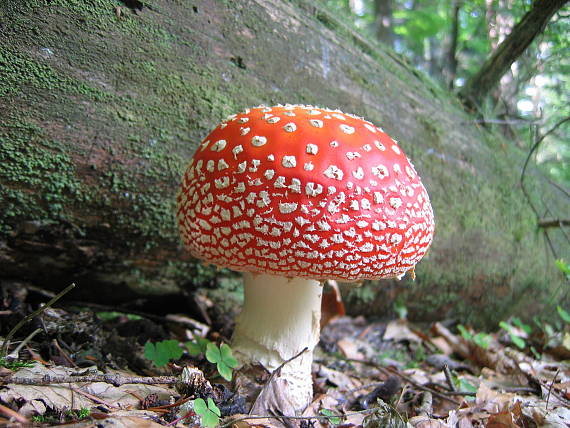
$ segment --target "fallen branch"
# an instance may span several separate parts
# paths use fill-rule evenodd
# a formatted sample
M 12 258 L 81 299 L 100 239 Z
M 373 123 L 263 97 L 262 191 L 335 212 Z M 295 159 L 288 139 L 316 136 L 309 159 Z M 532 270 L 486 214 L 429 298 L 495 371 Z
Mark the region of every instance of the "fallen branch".
M 543 219 L 538 221 L 538 227 L 543 228 L 552 228 L 557 227 L 570 226 L 570 219 Z
M 162 376 L 150 377 L 124 376 L 116 374 L 103 374 L 101 375 L 90 375 L 76 376 L 72 375 L 62 376 L 57 376 L 45 375 L 40 378 L 9 376 L 2 380 L 3 384 L 39 385 L 45 385 L 67 383 L 100 382 L 111 384 L 117 387 L 126 384 L 144 384 L 148 385 L 163 384 L 171 385 L 176 384 L 179 379 L 177 376 Z

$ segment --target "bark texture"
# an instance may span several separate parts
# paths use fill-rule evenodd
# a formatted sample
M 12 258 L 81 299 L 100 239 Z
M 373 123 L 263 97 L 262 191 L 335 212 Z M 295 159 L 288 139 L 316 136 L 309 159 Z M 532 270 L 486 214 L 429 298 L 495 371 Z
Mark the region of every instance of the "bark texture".
M 465 314 L 464 321 L 503 319 L 517 304 L 540 303 L 559 285 L 546 255 L 539 251 L 532 216 L 517 186 L 517 166 L 523 163 L 521 155 L 492 135 L 482 132 L 462 110 L 459 103 L 394 54 L 354 33 L 312 1 L 243 0 L 149 1 L 138 11 L 103 0 L 7 0 L 0 2 L 0 270 L 0 281 L 26 281 L 60 290 L 70 282 L 78 283 L 73 296 L 110 303 L 132 303 L 140 296 L 177 294 L 218 280 L 222 275 L 191 260 L 182 250 L 175 225 L 173 207 L 181 172 L 199 142 L 224 116 L 258 104 L 301 103 L 340 108 L 371 120 L 397 139 L 415 165 L 430 194 L 436 214 L 437 234 L 430 253 L 417 269 L 416 285 L 390 280 L 375 285 L 379 293 L 376 299 L 364 289 L 357 291 L 362 310 L 377 314 L 391 307 L 393 298 L 403 293 L 411 315 L 437 317 L 452 314 Z M 151 305 L 174 309 L 149 297 Z
M 567 3 L 567 0 L 535 0 L 530 11 L 515 26 L 509 35 L 501 42 L 475 75 L 468 80 L 460 92 L 460 96 L 464 99 L 467 106 L 471 108 L 476 108 L 481 105 L 482 101 L 499 82 L 501 78 L 532 42 L 537 35 L 541 33 L 554 14 Z

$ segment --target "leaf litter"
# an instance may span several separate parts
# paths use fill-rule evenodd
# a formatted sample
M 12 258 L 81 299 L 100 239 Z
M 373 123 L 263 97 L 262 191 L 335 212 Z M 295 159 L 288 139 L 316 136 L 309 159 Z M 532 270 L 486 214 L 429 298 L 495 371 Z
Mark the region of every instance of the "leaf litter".
M 209 325 L 183 315 L 163 317 L 121 314 L 112 317 L 99 315 L 87 307 L 61 307 L 37 315 L 35 325 L 48 325 L 20 349 L 17 356 L 10 354 L 0 369 L 0 425 L 17 426 L 33 423 L 38 426 L 66 425 L 76 427 L 145 426 L 312 427 L 497 428 L 570 427 L 570 325 L 561 314 L 563 322 L 556 327 L 531 328 L 518 319 L 506 320 L 499 331 L 489 334 L 451 322 L 419 327 L 404 318 L 383 322 L 346 316 L 335 295 L 332 308 L 323 308 L 327 315 L 313 365 L 314 400 L 300 417 L 279 400 L 281 390 L 286 387 L 277 373 L 258 372 L 252 378 L 257 384 L 244 382 L 240 369 L 236 369 L 228 339 Z M 0 333 L 3 338 L 18 320 L 10 311 L 15 299 L 25 300 L 26 294 L 4 291 L 0 309 Z M 25 327 L 15 335 L 20 339 L 29 335 L 33 327 Z M 262 395 L 268 391 L 273 402 L 264 401 Z M 31 367 L 21 367 L 23 361 L 34 363 Z M 229 319 L 216 323 L 228 327 Z

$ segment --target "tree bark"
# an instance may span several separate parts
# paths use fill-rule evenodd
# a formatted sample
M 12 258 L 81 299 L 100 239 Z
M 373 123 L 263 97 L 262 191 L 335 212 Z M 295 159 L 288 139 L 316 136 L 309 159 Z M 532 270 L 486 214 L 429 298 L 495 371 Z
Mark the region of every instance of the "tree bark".
M 452 23 L 450 34 L 450 41 L 447 53 L 447 74 L 446 72 L 447 86 L 451 89 L 453 89 L 456 76 L 458 63 L 457 58 L 457 48 L 459 36 L 459 12 L 461 8 L 461 0 L 452 0 L 452 13 L 451 17 Z
M 392 0 L 374 0 L 374 13 L 375 21 L 374 19 L 375 32 L 377 39 L 382 42 L 391 47 L 393 46 L 392 17 Z
M 477 73 L 469 79 L 461 90 L 460 95 L 467 107 L 471 109 L 476 109 L 480 107 L 484 99 L 499 82 L 502 76 L 507 72 L 509 68 L 533 41 L 537 35 L 541 33 L 554 14 L 567 3 L 567 0 L 536 0 L 531 9 L 515 26 L 512 31 L 484 63 Z

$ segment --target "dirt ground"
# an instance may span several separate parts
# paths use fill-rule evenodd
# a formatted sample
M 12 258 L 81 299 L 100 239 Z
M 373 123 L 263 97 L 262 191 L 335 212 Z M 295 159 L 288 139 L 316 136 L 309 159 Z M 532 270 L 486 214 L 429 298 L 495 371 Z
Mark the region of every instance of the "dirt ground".
M 360 427 L 570 427 L 570 330 L 566 312 L 561 309 L 559 325 L 528 325 L 517 319 L 508 320 L 496 333 L 477 332 L 452 320 L 421 326 L 414 325 L 405 318 L 405 308 L 399 308 L 400 319 L 382 322 L 364 318 L 344 316 L 341 304 L 325 299 L 323 310 L 325 323 L 313 365 L 314 400 L 303 414 L 294 418 L 269 407 L 254 417 L 249 411 L 259 392 L 276 379 L 271 374 L 260 372 L 254 377 L 255 385 L 239 383 L 242 369 L 232 369 L 232 358 L 221 352 L 212 357 L 211 350 L 222 350 L 230 341 L 234 314 L 217 312 L 211 308 L 195 314 L 124 313 L 100 306 L 62 300 L 46 308 L 17 329 L 0 370 L 0 426 L 47 426 L 62 425 L 75 427 L 156 426 L 199 426 Z M 4 339 L 16 325 L 54 296 L 49 292 L 20 284 L 3 284 L 0 305 L 0 334 Z

